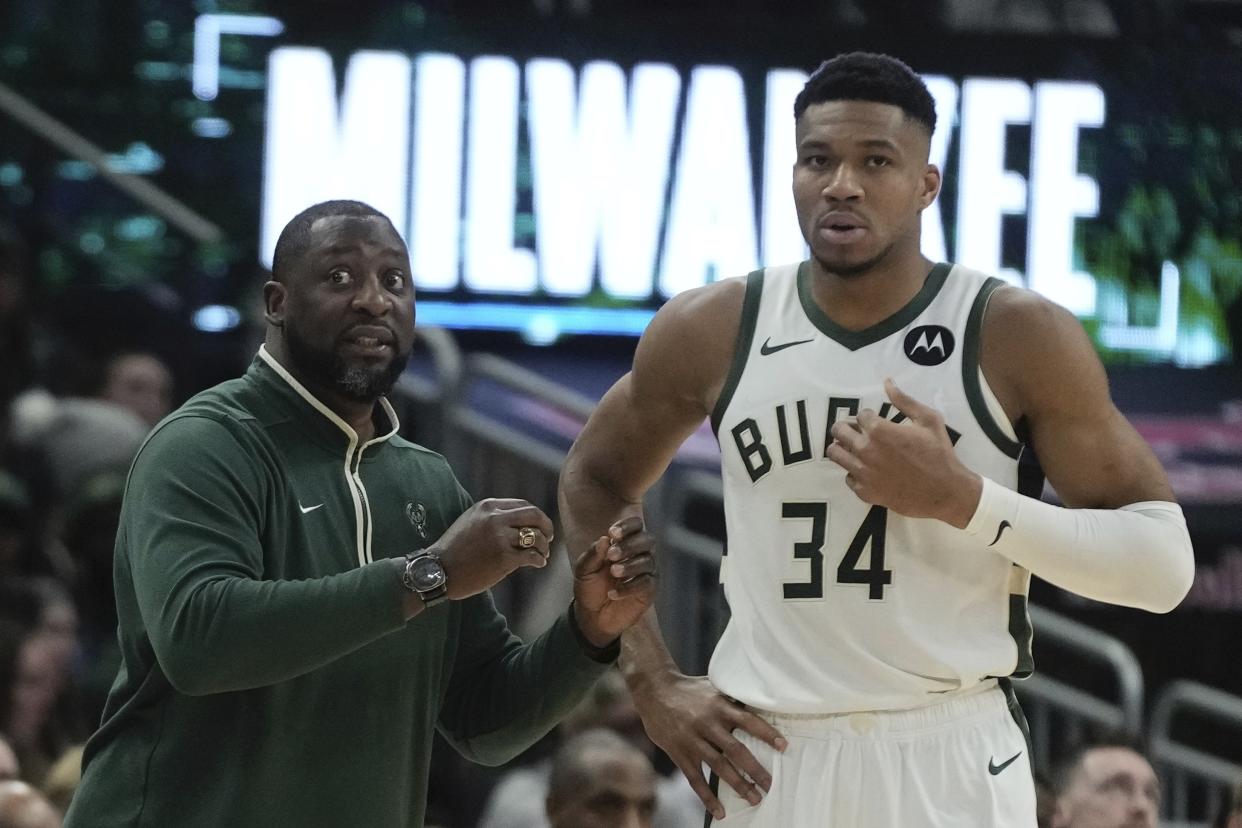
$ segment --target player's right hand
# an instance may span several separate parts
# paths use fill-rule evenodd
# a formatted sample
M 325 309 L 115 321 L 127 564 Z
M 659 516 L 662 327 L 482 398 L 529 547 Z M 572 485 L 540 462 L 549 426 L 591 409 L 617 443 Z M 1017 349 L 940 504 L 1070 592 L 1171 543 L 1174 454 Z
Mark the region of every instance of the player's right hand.
M 771 785 L 771 774 L 732 733 L 740 729 L 784 752 L 786 741 L 772 725 L 720 694 L 704 676 L 691 676 L 675 673 L 662 678 L 630 683 L 631 692 L 649 738 L 663 750 L 680 769 L 707 809 L 717 820 L 726 817 L 722 804 L 712 791 L 703 771 L 703 763 L 750 804 L 758 804 Z
M 446 574 L 447 596 L 451 599 L 463 599 L 489 589 L 516 569 L 525 566 L 542 567 L 547 564 L 550 544 L 554 532 L 552 521 L 539 508 L 522 499 L 486 499 L 476 503 L 462 514 L 428 550 L 439 555 Z M 534 546 L 521 548 L 521 531 L 524 526 L 534 529 Z

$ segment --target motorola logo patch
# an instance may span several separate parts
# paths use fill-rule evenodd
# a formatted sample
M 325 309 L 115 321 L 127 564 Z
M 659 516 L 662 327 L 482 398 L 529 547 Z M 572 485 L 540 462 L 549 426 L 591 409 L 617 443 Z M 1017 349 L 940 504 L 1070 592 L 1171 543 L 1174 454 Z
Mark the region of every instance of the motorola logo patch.
M 904 341 L 904 352 L 909 359 L 919 365 L 928 366 L 939 365 L 948 359 L 955 347 L 955 340 L 951 331 L 940 325 L 927 325 L 917 327 L 909 331 Z

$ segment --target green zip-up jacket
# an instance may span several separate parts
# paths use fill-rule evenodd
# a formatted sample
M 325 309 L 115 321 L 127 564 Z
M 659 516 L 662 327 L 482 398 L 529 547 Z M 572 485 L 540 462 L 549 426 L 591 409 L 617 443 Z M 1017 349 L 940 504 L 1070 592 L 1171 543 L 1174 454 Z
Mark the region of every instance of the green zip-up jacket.
M 471 503 L 442 457 L 396 436 L 396 416 L 386 400 L 380 402 L 392 429 L 361 446 L 354 432 L 262 350 L 245 375 L 199 394 L 159 425 L 145 442 L 130 472 L 115 550 L 114 572 L 123 660 L 98 729 L 86 747 L 83 777 L 66 820 L 69 828 L 231 828 L 295 826 L 402 828 L 422 825 L 433 731 L 436 727 L 464 756 L 487 765 L 505 762 L 535 742 L 571 709 L 606 668 L 583 653 L 566 613 L 542 636 L 524 645 L 511 632 L 487 593 L 438 605 L 405 622 L 400 581 L 387 559 L 431 544 Z

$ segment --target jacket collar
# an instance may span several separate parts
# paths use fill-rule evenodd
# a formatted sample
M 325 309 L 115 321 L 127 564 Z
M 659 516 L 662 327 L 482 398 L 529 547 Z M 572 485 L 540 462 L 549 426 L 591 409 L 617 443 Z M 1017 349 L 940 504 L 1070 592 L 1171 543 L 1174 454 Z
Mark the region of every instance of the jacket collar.
M 350 451 L 359 444 L 359 435 L 349 424 L 316 397 L 267 351 L 261 344 L 250 371 L 258 380 L 266 382 L 287 391 L 319 415 L 320 420 L 347 439 Z M 387 441 L 399 431 L 399 418 L 387 398 L 380 396 L 378 403 L 389 425 L 389 429 L 383 433 L 378 433 L 363 447 Z

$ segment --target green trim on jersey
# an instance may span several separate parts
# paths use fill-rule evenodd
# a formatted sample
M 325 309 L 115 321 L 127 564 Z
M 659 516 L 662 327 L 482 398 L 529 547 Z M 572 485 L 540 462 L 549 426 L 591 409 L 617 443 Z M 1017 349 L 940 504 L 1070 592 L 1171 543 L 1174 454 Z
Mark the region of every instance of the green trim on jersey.
M 1024 445 L 1009 438 L 999 427 L 988 408 L 983 396 L 979 375 L 979 357 L 981 345 L 981 326 L 987 304 L 993 292 L 1005 282 L 994 277 L 988 279 L 980 289 L 972 306 L 963 337 L 962 368 L 963 386 L 971 409 L 980 427 L 998 449 L 1015 460 L 1020 457 Z
M 1035 491 L 1024 491 L 1021 457 L 1025 446 L 1023 442 L 1012 440 L 1003 432 L 990 411 L 984 398 L 980 378 L 979 356 L 981 351 L 981 328 L 987 305 L 994 291 L 1006 283 L 993 276 L 987 280 L 980 289 L 972 305 L 963 336 L 962 367 L 963 387 L 972 412 L 982 430 L 1000 451 L 1019 462 L 1019 493 L 1039 499 L 1042 488 L 1042 474 L 1038 474 L 1039 484 Z M 1012 676 L 1023 679 L 1035 671 L 1032 647 L 1033 631 L 1029 615 L 1029 600 L 1027 594 L 1010 594 L 1008 628 L 1017 650 L 1017 657 Z
M 1031 735 L 1028 722 L 1017 698 L 1012 682 L 1009 678 L 1003 677 L 998 680 L 999 687 L 1004 694 L 1009 712 L 1022 734 L 1027 745 L 1028 755 L 1033 749 Z M 1030 756 L 1032 764 L 1034 764 L 1034 757 Z
M 907 304 L 887 318 L 861 331 L 851 331 L 832 321 L 816 303 L 812 294 L 809 261 L 804 261 L 799 266 L 797 274 L 798 294 L 803 309 L 812 323 L 825 335 L 852 351 L 856 350 L 879 341 L 903 329 L 923 312 L 935 298 L 946 280 L 951 268 L 951 264 L 939 263 L 933 267 L 920 290 Z
M 713 433 L 718 433 L 719 425 L 735 391 L 741 379 L 751 348 L 757 323 L 760 301 L 763 292 L 764 270 L 760 269 L 747 274 L 746 289 L 741 314 L 741 321 L 731 367 L 710 417 Z
M 1026 594 L 1010 594 L 1010 607 L 1009 632 L 1018 648 L 1018 657 L 1013 676 L 1017 678 L 1026 678 L 1034 672 L 1034 661 L 1032 649 L 1033 631 L 1028 609 L 1029 599 Z M 1029 432 L 1026 419 L 1022 418 L 1015 425 L 1015 432 L 1025 448 L 1018 464 L 1018 493 L 1036 499 L 1040 499 L 1044 485 L 1044 474 L 1036 456 L 1029 448 Z
M 1009 617 L 1008 630 L 1017 647 L 1017 661 L 1012 676 L 1016 678 L 1028 678 L 1034 671 L 1034 663 L 1032 647 L 1033 637 L 1033 628 L 1030 621 L 1028 604 L 1029 600 L 1027 594 L 1009 594 Z

